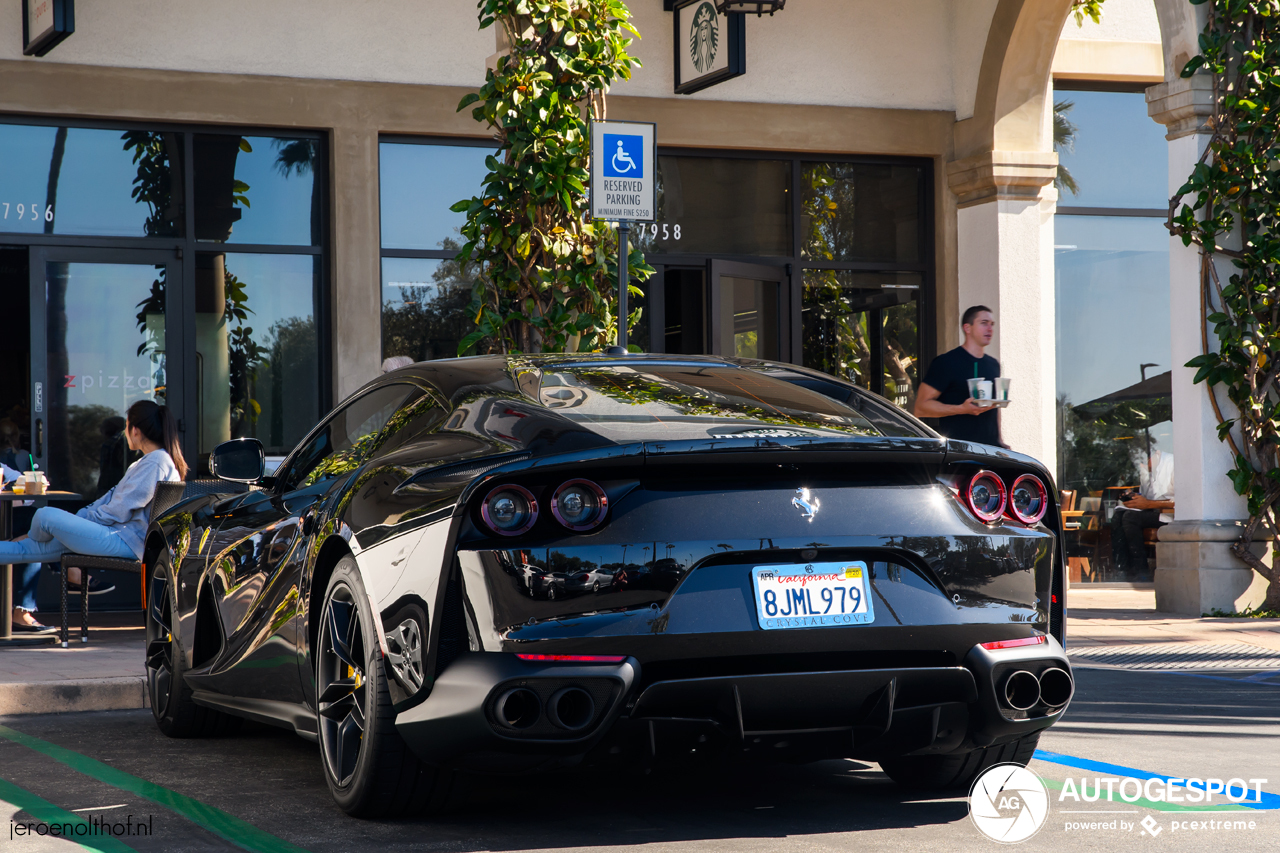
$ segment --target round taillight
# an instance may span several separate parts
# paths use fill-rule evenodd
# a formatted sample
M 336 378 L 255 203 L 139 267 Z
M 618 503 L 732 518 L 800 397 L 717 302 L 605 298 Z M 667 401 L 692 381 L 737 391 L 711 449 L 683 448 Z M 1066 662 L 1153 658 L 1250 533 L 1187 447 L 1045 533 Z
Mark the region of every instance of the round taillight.
M 608 506 L 608 499 L 604 491 L 596 484 L 586 479 L 576 479 L 565 482 L 557 489 L 551 501 L 552 512 L 556 519 L 565 527 L 574 531 L 582 531 L 589 530 L 599 525 L 606 517 Z
M 514 536 L 528 531 L 536 521 L 538 513 L 537 501 L 527 489 L 516 485 L 503 485 L 492 490 L 481 505 L 481 514 L 487 526 L 500 535 Z
M 983 522 L 993 522 L 1000 518 L 1006 508 L 1006 490 L 1002 480 L 995 474 L 986 470 L 977 472 L 970 480 L 964 491 L 965 502 L 973 513 Z
M 1022 474 L 1015 480 L 1009 494 L 1009 510 L 1016 519 L 1026 524 L 1034 524 L 1040 521 L 1046 513 L 1048 502 L 1048 495 L 1046 487 L 1038 478 L 1030 474 Z

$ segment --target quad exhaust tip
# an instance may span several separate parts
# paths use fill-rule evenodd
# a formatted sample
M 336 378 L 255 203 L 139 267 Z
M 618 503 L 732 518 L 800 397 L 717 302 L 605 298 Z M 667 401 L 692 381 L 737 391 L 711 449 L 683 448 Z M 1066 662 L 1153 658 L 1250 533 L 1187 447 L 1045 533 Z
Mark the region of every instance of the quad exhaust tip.
M 1040 697 L 1044 704 L 1052 708 L 1056 708 L 1066 705 L 1073 693 L 1073 685 L 1071 677 L 1067 672 L 1060 668 L 1055 668 L 1046 669 L 1040 676 L 1039 681 Z
M 529 689 L 520 687 L 508 690 L 499 698 L 495 706 L 499 722 L 505 727 L 513 729 L 526 729 L 536 724 L 542 715 L 541 703 L 536 693 Z
M 1025 670 L 1020 670 L 1012 673 L 1006 678 L 1003 691 L 1005 700 L 1009 707 L 1021 711 L 1026 711 L 1032 708 L 1040 701 L 1041 695 L 1040 683 L 1034 674 Z
M 548 704 L 548 715 L 553 724 L 568 731 L 576 731 L 586 728 L 595 719 L 595 703 L 590 694 L 579 687 L 569 686 L 556 691 L 551 697 Z

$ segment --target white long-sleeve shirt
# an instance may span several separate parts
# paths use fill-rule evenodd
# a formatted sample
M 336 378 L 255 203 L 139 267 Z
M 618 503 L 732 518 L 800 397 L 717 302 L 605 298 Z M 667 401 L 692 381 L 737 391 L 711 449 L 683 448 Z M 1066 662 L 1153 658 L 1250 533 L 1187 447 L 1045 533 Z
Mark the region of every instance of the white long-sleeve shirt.
M 148 453 L 131 465 L 119 483 L 91 504 L 78 511 L 76 515 L 115 530 L 141 560 L 143 553 L 144 539 L 149 521 L 149 508 L 155 494 L 157 482 L 181 480 L 170 455 L 161 448 Z

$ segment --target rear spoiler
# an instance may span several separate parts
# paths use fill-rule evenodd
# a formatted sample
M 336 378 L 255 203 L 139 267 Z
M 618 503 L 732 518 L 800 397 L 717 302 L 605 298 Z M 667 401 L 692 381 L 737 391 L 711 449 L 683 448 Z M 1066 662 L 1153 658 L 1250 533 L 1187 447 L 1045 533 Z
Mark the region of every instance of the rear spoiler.
M 860 461 L 869 463 L 894 462 L 905 464 L 939 464 L 946 458 L 947 442 L 942 438 L 869 436 L 865 437 L 776 435 L 768 436 L 709 438 L 644 443 L 644 454 L 646 465 L 706 463 L 717 464 L 749 464 L 767 461 L 824 462 L 849 462 L 854 455 Z

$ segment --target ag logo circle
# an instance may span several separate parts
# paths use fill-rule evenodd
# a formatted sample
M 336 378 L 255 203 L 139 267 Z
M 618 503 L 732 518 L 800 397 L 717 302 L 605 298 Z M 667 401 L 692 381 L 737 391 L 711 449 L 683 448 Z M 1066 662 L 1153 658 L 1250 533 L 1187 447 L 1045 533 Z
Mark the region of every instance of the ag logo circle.
M 979 831 L 992 840 L 1003 843 L 1017 843 L 1034 836 L 1046 822 L 1049 810 L 1049 797 L 1044 783 L 1034 771 L 1017 764 L 998 764 L 983 772 L 974 783 L 969 799 L 971 819 Z

